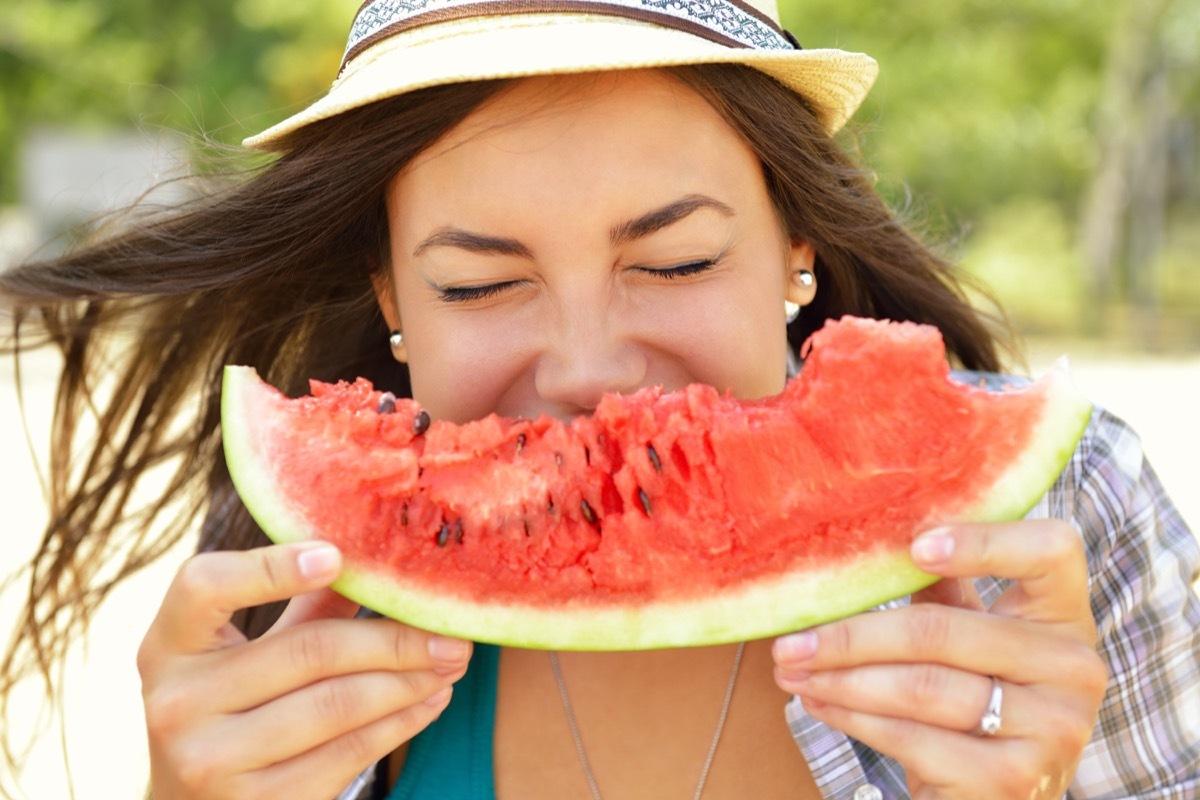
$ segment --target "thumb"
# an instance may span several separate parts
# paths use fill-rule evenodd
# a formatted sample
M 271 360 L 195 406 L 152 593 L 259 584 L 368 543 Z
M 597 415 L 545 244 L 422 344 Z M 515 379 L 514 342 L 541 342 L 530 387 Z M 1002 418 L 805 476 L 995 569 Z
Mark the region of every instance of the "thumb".
M 914 594 L 911 599 L 911 603 L 933 603 L 970 610 L 981 611 L 987 610 L 970 579 L 958 577 L 944 577 L 936 583 Z M 916 564 L 929 572 L 945 574 L 939 567 L 953 551 L 953 540 L 944 534 L 944 529 L 931 530 L 916 538 L 912 544 L 910 554 Z
M 146 637 L 166 652 L 197 653 L 218 649 L 234 644 L 242 637 L 231 634 L 230 618 L 239 609 L 287 599 L 327 587 L 341 573 L 342 559 L 336 548 L 326 543 L 305 542 L 286 545 L 273 545 L 245 551 L 214 551 L 193 556 L 180 568 Z

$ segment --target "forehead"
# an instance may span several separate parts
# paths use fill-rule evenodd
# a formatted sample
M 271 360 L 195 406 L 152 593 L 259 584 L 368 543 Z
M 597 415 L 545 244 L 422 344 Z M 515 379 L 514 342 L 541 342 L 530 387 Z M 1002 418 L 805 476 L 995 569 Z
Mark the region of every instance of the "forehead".
M 533 77 L 521 79 L 497 93 L 418 156 L 406 170 L 420 169 L 422 164 L 475 142 L 484 147 L 514 148 L 523 153 L 569 139 L 623 131 L 627 140 L 635 136 L 635 130 L 676 131 L 680 139 L 703 140 L 716 135 L 720 140 L 741 139 L 715 109 L 694 90 L 665 71 L 648 69 Z
M 604 176 L 624 172 L 623 180 L 636 183 L 654 180 L 647 168 L 657 175 L 721 181 L 721 173 L 755 168 L 759 160 L 742 138 L 702 96 L 674 76 L 656 69 L 525 78 L 499 92 L 420 154 L 397 176 L 392 191 L 436 191 L 443 193 L 460 186 L 478 186 L 489 181 L 519 183 L 541 180 L 557 184 L 576 179 L 598 186 Z

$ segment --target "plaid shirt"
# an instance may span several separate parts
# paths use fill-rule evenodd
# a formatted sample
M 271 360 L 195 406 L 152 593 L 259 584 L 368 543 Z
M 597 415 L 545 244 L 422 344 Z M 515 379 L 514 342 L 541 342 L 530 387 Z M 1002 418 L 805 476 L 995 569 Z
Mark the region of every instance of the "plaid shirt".
M 1108 690 L 1095 727 L 1067 796 L 1073 800 L 1117 800 L 1121 798 L 1193 800 L 1200 797 L 1200 602 L 1192 588 L 1200 574 L 1200 548 L 1144 458 L 1138 437 L 1125 423 L 1103 410 L 1095 411 L 1081 444 L 1057 482 L 1028 516 L 1069 520 L 1082 535 L 1088 554 L 1092 609 L 1098 628 L 1098 649 L 1110 671 Z M 787 706 L 788 723 L 826 800 L 896 799 L 908 797 L 903 766 L 805 715 L 798 701 Z M 983 578 L 975 583 L 986 605 L 994 601 L 1008 585 L 1004 581 Z
M 1095 411 L 1082 441 L 1058 480 L 1028 517 L 1068 519 L 1080 532 L 1087 546 L 1093 613 L 1098 626 L 1099 650 L 1110 672 L 1109 689 L 1068 795 L 1073 800 L 1195 800 L 1200 797 L 1200 601 L 1191 588 L 1200 575 L 1200 548 L 1145 460 L 1138 437 L 1125 423 L 1103 410 Z M 826 800 L 897 800 L 908 797 L 903 766 L 805 715 L 798 701 L 785 707 L 789 725 Z M 339 799 L 372 797 L 373 770 L 368 770 Z M 1008 584 L 998 579 L 981 579 L 975 584 L 986 605 L 994 601 Z

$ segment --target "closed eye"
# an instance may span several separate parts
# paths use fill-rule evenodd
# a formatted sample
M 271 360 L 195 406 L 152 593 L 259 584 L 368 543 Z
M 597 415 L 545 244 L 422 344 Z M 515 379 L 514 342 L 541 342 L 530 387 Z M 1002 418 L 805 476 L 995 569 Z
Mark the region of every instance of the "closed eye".
M 483 300 L 492 298 L 523 283 L 523 281 L 514 280 L 476 286 L 434 287 L 441 301 L 448 303 L 464 303 Z M 665 268 L 638 267 L 638 271 L 667 280 L 682 278 L 702 273 L 711 269 L 719 262 L 719 258 L 697 260 Z
M 514 280 L 475 286 L 445 287 L 434 287 L 443 302 L 452 303 L 462 303 L 482 300 L 494 297 L 523 282 Z
M 704 259 L 664 268 L 655 268 L 643 267 L 639 269 L 656 277 L 667 279 L 673 279 L 685 277 L 701 273 L 711 269 L 717 264 L 717 259 Z

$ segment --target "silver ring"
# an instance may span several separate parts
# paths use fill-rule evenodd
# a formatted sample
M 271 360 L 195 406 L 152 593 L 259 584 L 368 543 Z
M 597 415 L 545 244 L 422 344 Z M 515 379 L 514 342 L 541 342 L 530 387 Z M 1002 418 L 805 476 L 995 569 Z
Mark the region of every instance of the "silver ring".
M 977 726 L 972 732 L 975 736 L 992 737 L 998 734 L 1002 728 L 1002 713 L 1003 690 L 998 678 L 992 676 L 992 688 L 986 708 Z

